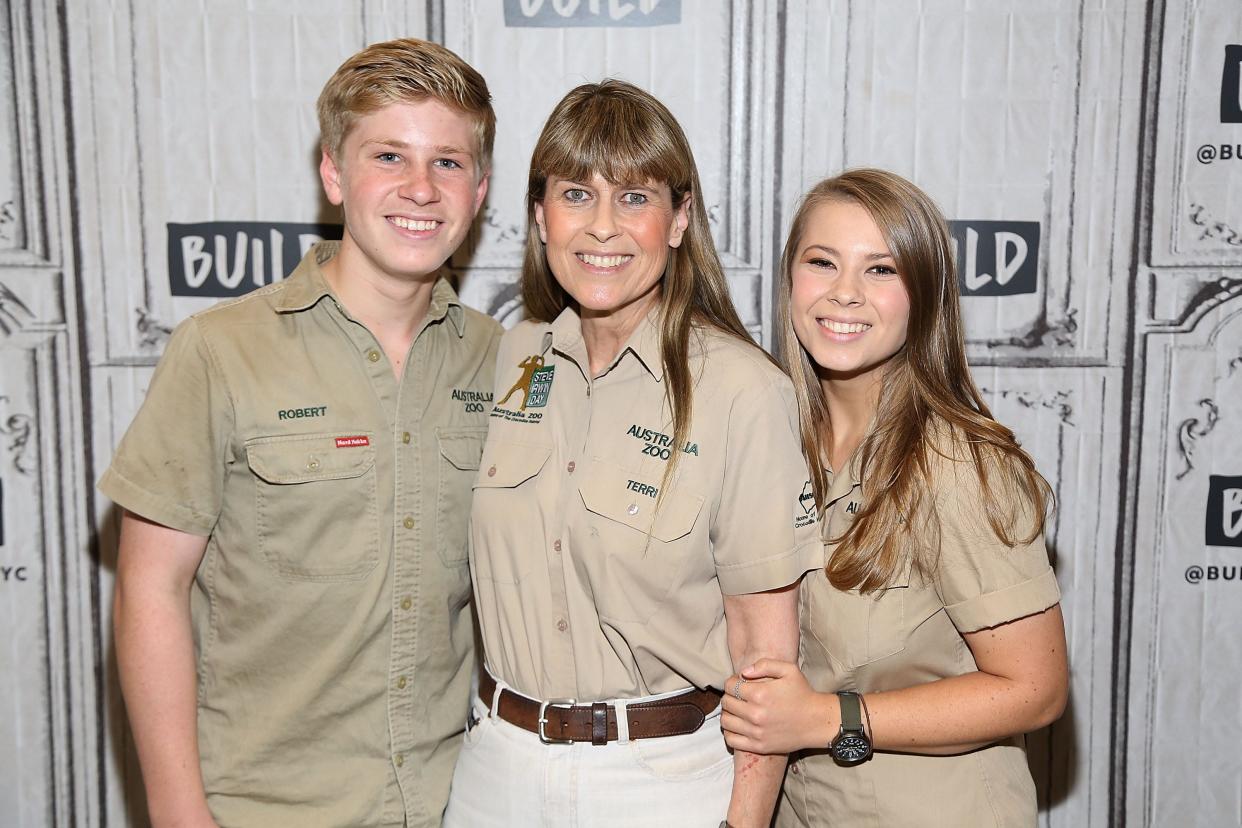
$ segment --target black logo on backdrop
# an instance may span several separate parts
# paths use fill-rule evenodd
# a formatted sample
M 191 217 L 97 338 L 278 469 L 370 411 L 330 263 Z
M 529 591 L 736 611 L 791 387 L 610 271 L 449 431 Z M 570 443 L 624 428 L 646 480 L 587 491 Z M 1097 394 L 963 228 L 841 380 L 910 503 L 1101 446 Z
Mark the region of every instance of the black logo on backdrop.
M 1242 123 L 1242 44 L 1225 45 L 1225 55 L 1222 73 L 1220 109 L 1220 119 L 1222 123 Z
M 955 220 L 949 222 L 957 262 L 960 294 L 964 296 L 1000 296 L 1036 293 L 1037 289 L 1037 265 L 1041 225 L 1037 222 L 1012 221 Z
M 639 27 L 678 24 L 681 18 L 681 0 L 504 0 L 505 26 L 510 27 L 547 27 L 556 28 L 579 27 Z
M 318 240 L 342 238 L 342 226 L 330 224 L 251 222 L 210 222 L 191 224 L 167 224 L 170 291 L 173 296 L 214 297 L 233 297 L 242 295 L 256 288 L 282 280 L 294 269 L 306 251 Z
M 1230 476 L 1210 475 L 1206 513 L 1205 526 L 1205 544 L 1213 546 L 1223 546 L 1242 547 L 1242 476 Z

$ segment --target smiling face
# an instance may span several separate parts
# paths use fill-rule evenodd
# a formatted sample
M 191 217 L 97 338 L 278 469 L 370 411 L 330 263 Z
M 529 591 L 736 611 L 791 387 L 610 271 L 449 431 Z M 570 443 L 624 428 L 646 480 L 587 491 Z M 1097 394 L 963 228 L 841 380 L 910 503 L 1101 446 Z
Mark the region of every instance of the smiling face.
M 487 191 L 488 176 L 480 167 L 476 126 L 471 117 L 431 98 L 411 103 L 393 103 L 358 118 L 343 142 L 337 159 L 324 152 L 320 169 L 326 195 L 332 204 L 344 206 L 345 228 L 340 255 L 342 272 L 405 281 L 428 281 L 463 241 Z
M 597 173 L 586 181 L 572 181 L 554 176 L 548 177 L 543 200 L 534 205 L 535 217 L 549 267 L 558 284 L 576 301 L 583 319 L 616 316 L 637 320 L 659 300 L 659 289 L 671 249 L 679 246 L 688 223 L 688 199 L 674 206 L 670 189 L 666 184 L 613 185 Z
M 885 364 L 905 346 L 910 312 L 910 299 L 884 237 L 869 213 L 854 201 L 830 200 L 815 206 L 809 215 L 791 267 L 791 293 L 790 308 L 795 334 L 826 382 L 860 379 L 868 381 L 880 379 Z

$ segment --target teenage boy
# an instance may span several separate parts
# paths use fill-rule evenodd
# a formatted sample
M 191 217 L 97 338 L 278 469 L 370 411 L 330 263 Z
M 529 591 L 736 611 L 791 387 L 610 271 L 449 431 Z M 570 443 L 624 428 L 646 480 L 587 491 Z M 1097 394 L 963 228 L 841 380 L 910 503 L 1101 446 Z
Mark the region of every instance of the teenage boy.
M 195 315 L 179 325 L 151 382 L 147 397 L 99 487 L 123 509 L 114 616 L 121 682 L 146 786 L 150 815 L 155 826 L 438 826 L 466 716 L 473 658 L 466 537 L 471 485 L 482 453 L 500 327 L 492 320 L 461 305 L 439 270 L 463 240 L 486 194 L 495 120 L 484 78 L 451 52 L 433 43 L 407 39 L 373 45 L 346 61 L 329 80 L 317 102 L 323 149 L 320 171 L 327 198 L 345 211 L 344 239 L 315 246 L 285 281 Z

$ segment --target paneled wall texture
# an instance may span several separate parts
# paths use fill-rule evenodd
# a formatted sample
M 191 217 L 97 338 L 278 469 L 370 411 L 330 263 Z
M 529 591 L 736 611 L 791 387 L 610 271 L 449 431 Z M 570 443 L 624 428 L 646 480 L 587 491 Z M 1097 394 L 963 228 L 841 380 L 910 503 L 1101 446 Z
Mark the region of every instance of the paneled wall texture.
M 522 317 L 516 286 L 524 229 L 524 171 L 544 116 L 571 86 L 610 75 L 647 87 L 677 114 L 694 144 L 714 233 L 742 319 L 765 344 L 772 343 L 773 276 L 793 206 L 809 184 L 846 166 L 879 165 L 906 175 L 931 192 L 954 223 L 972 363 L 998 417 L 1015 428 L 1059 498 L 1049 537 L 1064 598 L 1073 671 L 1071 707 L 1061 722 L 1029 739 L 1044 826 L 1242 826 L 1242 428 L 1242 4 L 1234 0 L 174 0 L 3 0 L 0 4 L 0 825 L 17 827 L 145 825 L 137 772 L 119 698 L 109 624 L 117 514 L 92 488 L 139 404 L 171 328 L 187 314 L 285 275 L 311 240 L 338 232 L 340 219 L 320 195 L 313 99 L 338 62 L 367 43 L 401 35 L 431 38 L 456 50 L 489 78 L 500 123 L 492 191 L 469 244 L 450 264 L 464 300 L 510 324 Z

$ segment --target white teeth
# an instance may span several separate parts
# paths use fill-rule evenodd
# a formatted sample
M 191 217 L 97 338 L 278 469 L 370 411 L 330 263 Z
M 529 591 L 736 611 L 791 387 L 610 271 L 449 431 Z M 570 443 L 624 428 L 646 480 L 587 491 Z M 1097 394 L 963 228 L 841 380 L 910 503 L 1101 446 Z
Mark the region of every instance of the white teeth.
M 418 231 L 426 231 L 435 229 L 439 222 L 432 220 L 423 221 L 406 219 L 398 216 L 394 216 L 389 218 L 393 224 L 403 229 Z
M 864 323 L 847 323 L 824 319 L 820 319 L 818 324 L 834 333 L 841 334 L 847 334 L 860 333 L 869 329 L 871 325 Z
M 633 256 L 627 255 L 599 256 L 587 254 L 578 254 L 579 258 L 587 264 L 596 267 L 600 267 L 609 268 L 616 267 L 629 260 Z

